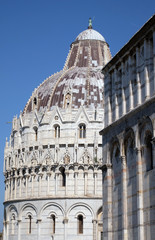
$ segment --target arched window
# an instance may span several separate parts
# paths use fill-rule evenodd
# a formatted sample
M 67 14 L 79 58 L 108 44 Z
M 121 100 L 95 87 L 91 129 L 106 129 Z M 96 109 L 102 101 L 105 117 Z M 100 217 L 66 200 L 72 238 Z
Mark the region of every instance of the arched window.
M 79 215 L 77 219 L 78 221 L 78 234 L 83 234 L 83 216 L 81 215 Z
M 67 93 L 65 97 L 65 105 L 64 103 L 65 108 L 69 108 L 71 104 L 71 94 L 69 93 Z
M 55 215 L 52 214 L 51 216 L 52 228 L 52 234 L 55 234 Z
M 54 127 L 55 131 L 55 138 L 60 138 L 60 126 L 59 125 L 55 125 Z
M 62 181 L 62 186 L 65 187 L 66 185 L 66 178 L 65 169 L 63 168 L 59 171 L 61 171 Z
M 37 99 L 38 98 L 34 97 L 33 102 L 36 107 L 37 104 Z
M 149 134 L 146 134 L 145 139 L 145 154 L 146 166 L 146 170 L 148 171 L 152 169 L 153 169 L 153 159 L 152 146 L 152 142 L 151 144 L 152 137 L 151 133 L 147 133 Z
M 28 234 L 31 234 L 32 230 L 32 216 L 30 215 L 28 215 Z
M 79 127 L 79 138 L 86 138 L 86 128 L 85 124 L 80 124 Z

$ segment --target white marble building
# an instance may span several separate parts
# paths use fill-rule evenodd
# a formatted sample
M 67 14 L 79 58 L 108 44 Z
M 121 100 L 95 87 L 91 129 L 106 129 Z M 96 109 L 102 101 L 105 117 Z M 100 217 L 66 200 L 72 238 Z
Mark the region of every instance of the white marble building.
M 155 239 L 155 15 L 149 19 L 149 20 L 109 62 L 103 69 L 103 73 L 105 77 L 104 84 L 105 116 L 105 127 L 101 132 L 103 139 L 103 164 L 102 168 L 103 172 L 103 240 L 151 240 Z
M 10 140 L 6 142 L 4 161 L 5 189 L 4 213 L 4 240 L 74 240 L 99 240 L 103 239 L 102 232 L 102 172 L 100 168 L 102 163 L 102 139 L 98 132 L 104 127 L 103 119 L 104 115 L 103 87 L 104 83 L 103 76 L 101 72 L 102 67 L 110 60 L 111 56 L 108 45 L 103 37 L 97 32 L 93 30 L 90 22 L 88 29 L 78 35 L 76 39 L 72 44 L 63 70 L 49 77 L 35 89 L 20 116 L 13 118 L 12 130 Z

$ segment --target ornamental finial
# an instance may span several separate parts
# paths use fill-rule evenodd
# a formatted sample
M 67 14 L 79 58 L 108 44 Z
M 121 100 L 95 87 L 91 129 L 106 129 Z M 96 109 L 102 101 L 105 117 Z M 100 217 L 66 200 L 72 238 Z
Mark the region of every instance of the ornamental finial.
M 89 24 L 88 29 L 92 29 L 92 20 L 93 19 L 89 18 Z

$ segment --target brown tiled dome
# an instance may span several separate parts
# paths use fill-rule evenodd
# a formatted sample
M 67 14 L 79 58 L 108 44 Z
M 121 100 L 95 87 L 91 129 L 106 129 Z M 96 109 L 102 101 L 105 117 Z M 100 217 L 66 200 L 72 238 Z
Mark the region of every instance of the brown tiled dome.
M 77 39 L 72 44 L 63 70 L 58 73 L 51 76 L 44 81 L 33 93 L 26 106 L 25 106 L 23 114 L 31 112 L 35 107 L 39 111 L 46 110 L 46 109 L 50 110 L 53 106 L 57 106 L 61 108 L 65 108 L 69 107 L 74 108 L 78 108 L 82 105 L 89 107 L 93 106 L 98 107 L 102 107 L 103 105 L 103 74 L 101 73 L 101 69 L 111 58 L 111 54 L 108 45 L 102 35 L 96 31 L 92 29 L 87 29 L 78 35 Z

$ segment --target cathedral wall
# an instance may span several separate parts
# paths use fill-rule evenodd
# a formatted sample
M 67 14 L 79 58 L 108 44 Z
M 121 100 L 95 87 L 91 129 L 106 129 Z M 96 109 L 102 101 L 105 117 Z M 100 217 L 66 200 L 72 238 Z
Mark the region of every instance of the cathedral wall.
M 105 76 L 104 88 L 105 110 L 105 126 L 107 126 L 135 108 L 142 104 L 154 95 L 155 91 L 155 37 L 154 24 L 152 19 L 152 25 L 147 28 L 147 23 L 126 45 L 120 50 L 119 54 L 116 54 L 112 60 L 103 68 L 103 72 Z M 145 28 L 144 32 L 143 28 Z
M 155 218 L 154 214 L 155 210 L 155 201 L 154 197 L 155 193 L 155 116 L 154 112 L 155 106 L 155 98 L 152 98 L 149 103 L 143 105 L 139 108 L 130 113 L 123 118 L 113 124 L 110 128 L 103 131 L 103 146 L 108 152 L 109 159 L 103 156 L 103 222 L 103 235 L 104 233 L 108 240 L 110 237 L 114 239 L 141 239 L 146 240 L 151 239 L 154 234 L 155 225 L 154 227 Z

